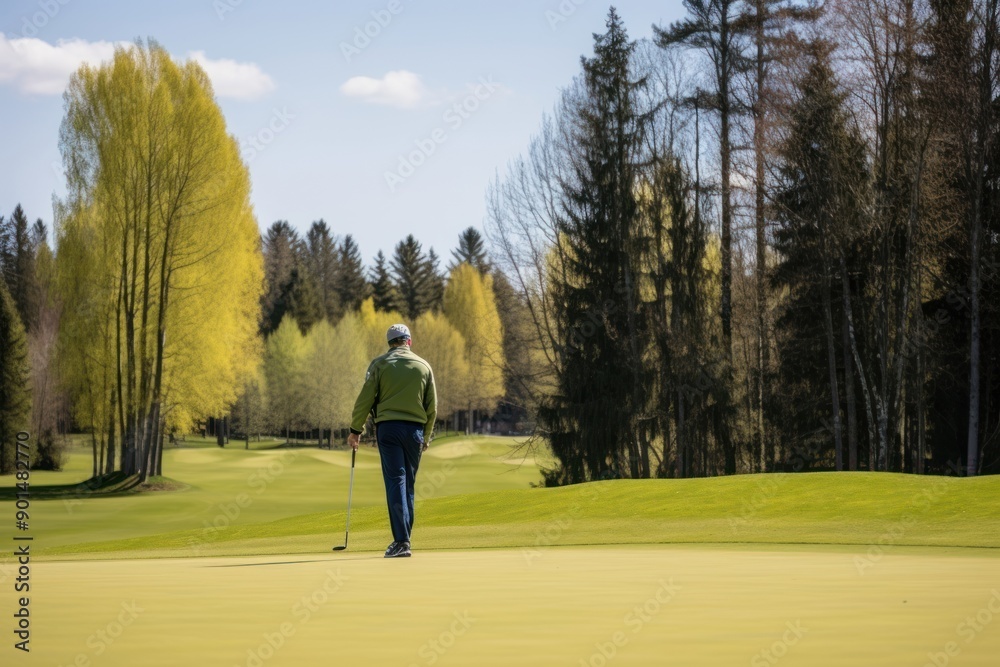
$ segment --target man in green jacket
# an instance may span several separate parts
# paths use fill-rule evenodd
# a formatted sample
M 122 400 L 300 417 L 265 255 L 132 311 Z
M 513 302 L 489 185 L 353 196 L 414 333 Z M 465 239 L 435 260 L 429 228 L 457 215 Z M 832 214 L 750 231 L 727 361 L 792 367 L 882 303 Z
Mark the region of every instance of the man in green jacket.
M 388 329 L 387 340 L 391 350 L 372 361 L 368 369 L 364 385 L 355 404 L 348 444 L 357 450 L 369 414 L 373 412 L 386 492 L 390 522 L 394 540 L 385 553 L 385 558 L 410 557 L 410 539 L 414 518 L 414 483 L 421 456 L 431 438 L 436 417 L 436 391 L 432 370 L 429 364 L 410 350 L 412 341 L 408 327 L 398 323 Z

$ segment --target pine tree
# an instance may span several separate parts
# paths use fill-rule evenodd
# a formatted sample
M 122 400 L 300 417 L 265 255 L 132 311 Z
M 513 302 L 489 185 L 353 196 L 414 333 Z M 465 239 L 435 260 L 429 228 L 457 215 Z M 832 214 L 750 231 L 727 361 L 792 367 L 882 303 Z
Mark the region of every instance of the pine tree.
M 336 289 L 342 306 L 346 312 L 355 312 L 360 308 L 360 304 L 369 296 L 369 288 L 365 275 L 360 250 L 352 235 L 347 234 L 338 249 L 338 260 L 336 278 Z
M 432 247 L 428 253 L 427 259 L 424 266 L 424 280 L 426 284 L 427 298 L 427 310 L 433 312 L 439 312 L 443 306 L 443 299 L 445 291 L 445 278 L 441 273 L 439 265 L 440 260 Z
M 558 482 L 578 482 L 609 475 L 650 476 L 641 453 L 649 448 L 639 421 L 647 412 L 651 373 L 642 358 L 650 337 L 646 309 L 641 300 L 642 271 L 639 260 L 650 243 L 640 225 L 635 189 L 637 153 L 646 121 L 637 111 L 636 94 L 647 84 L 644 78 L 632 79 L 630 61 L 635 47 L 614 7 L 609 11 L 606 34 L 595 36 L 595 57 L 583 60 L 585 96 L 579 103 L 574 121 L 574 182 L 567 187 L 564 219 L 559 226 L 568 246 L 563 253 L 564 278 L 554 271 L 555 302 L 566 346 L 562 354 L 557 390 L 539 414 L 549 433 L 553 451 L 563 465 Z
M 19 431 L 28 430 L 31 412 L 30 373 L 27 338 L 15 304 L 5 284 L 0 280 L 0 372 L 0 474 L 8 474 L 14 470 L 16 436 Z
M 817 423 L 830 423 L 833 439 L 821 453 L 824 457 L 832 450 L 838 470 L 844 467 L 843 432 L 837 358 L 843 355 L 839 317 L 835 328 L 833 304 L 842 301 L 839 273 L 840 260 L 853 222 L 861 218 L 861 206 L 856 194 L 864 191 L 865 153 L 861 139 L 849 129 L 848 116 L 830 62 L 829 47 L 817 41 L 808 50 L 810 62 L 806 75 L 799 83 L 799 99 L 792 109 L 789 133 L 781 152 L 780 187 L 776 195 L 777 228 L 774 243 L 780 259 L 773 276 L 776 286 L 785 290 L 787 297 L 778 320 L 782 352 L 780 370 L 781 405 L 789 406 L 778 422 L 790 441 L 802 441 L 815 432 Z
M 304 335 L 315 324 L 324 319 L 326 315 L 316 283 L 308 278 L 308 272 L 301 266 L 293 270 L 291 280 L 291 289 L 287 303 L 288 310 L 285 312 L 295 319 Z
M 491 265 L 487 255 L 483 238 L 479 231 L 473 227 L 469 227 L 459 235 L 459 246 L 451 252 L 453 260 L 447 267 L 449 272 L 462 263 L 468 263 L 483 274 L 491 273 Z
M 389 271 L 388 263 L 384 254 L 381 249 L 376 256 L 369 278 L 369 285 L 373 300 L 375 309 L 383 312 L 398 311 L 399 297 Z
M 298 251 L 300 240 L 297 232 L 285 221 L 277 221 L 270 226 L 264 237 L 263 243 L 265 268 L 266 290 L 262 298 L 262 315 L 261 332 L 267 336 L 278 328 L 286 313 L 291 312 L 291 303 L 297 277 Z
M 435 285 L 432 279 L 432 273 L 429 269 L 429 259 L 424 253 L 421 245 L 412 234 L 397 244 L 390 264 L 392 271 L 393 283 L 399 298 L 398 306 L 402 314 L 411 321 L 415 321 L 421 314 L 432 309 L 437 294 Z
M 0 227 L 0 248 L 2 252 L 0 263 L 3 269 L 3 278 L 11 296 L 15 303 L 21 320 L 27 332 L 31 330 L 35 319 L 35 306 L 33 299 L 35 292 L 35 276 L 34 263 L 35 249 L 32 237 L 32 229 L 22 208 L 19 203 L 15 208 L 11 217 L 6 219 Z
M 314 222 L 307 233 L 304 254 L 305 271 L 301 274 L 311 285 L 310 289 L 318 303 L 321 316 L 334 324 L 341 317 L 343 309 L 338 287 L 339 268 L 338 264 L 339 254 L 337 244 L 325 222 L 322 219 Z

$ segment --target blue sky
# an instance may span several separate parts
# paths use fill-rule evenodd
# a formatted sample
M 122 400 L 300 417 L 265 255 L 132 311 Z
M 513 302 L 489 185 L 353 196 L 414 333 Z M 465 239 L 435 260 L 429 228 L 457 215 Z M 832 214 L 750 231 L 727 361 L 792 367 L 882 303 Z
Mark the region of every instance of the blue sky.
M 388 252 L 408 232 L 447 257 L 460 231 L 470 225 L 482 228 L 485 189 L 496 173 L 525 148 L 544 113 L 553 106 L 561 89 L 579 72 L 579 56 L 591 53 L 592 33 L 602 31 L 609 4 L 592 0 L 511 0 L 488 3 L 451 0 L 369 0 L 350 2 L 251 0 L 173 0 L 169 2 L 73 0 L 4 0 L 0 14 L 0 146 L 0 214 L 6 215 L 21 201 L 29 217 L 51 221 L 51 197 L 64 191 L 57 137 L 63 109 L 60 93 L 69 72 L 82 60 L 100 60 L 116 43 L 151 37 L 179 58 L 199 58 L 212 79 L 231 133 L 240 139 L 253 181 L 253 201 L 261 229 L 282 218 L 301 230 L 323 217 L 338 235 L 354 234 L 368 263 L 380 248 Z M 683 15 L 679 0 L 664 2 L 622 2 L 617 5 L 633 38 L 649 37 L 652 23 L 668 23 Z M 374 35 L 367 44 L 355 37 L 366 28 Z

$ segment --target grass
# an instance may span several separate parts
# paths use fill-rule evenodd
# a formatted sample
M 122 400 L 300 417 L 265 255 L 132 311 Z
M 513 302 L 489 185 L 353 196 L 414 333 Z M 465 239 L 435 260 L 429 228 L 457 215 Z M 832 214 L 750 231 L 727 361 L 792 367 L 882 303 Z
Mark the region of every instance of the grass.
M 156 534 L 203 529 L 207 526 L 240 526 L 285 521 L 291 517 L 324 511 L 341 511 L 346 508 L 350 463 L 349 451 L 300 447 L 284 448 L 279 441 L 252 443 L 249 452 L 236 442 L 221 450 L 212 442 L 195 440 L 165 451 L 163 468 L 166 478 L 153 480 L 153 490 L 140 491 L 122 480 L 93 492 L 84 485 L 90 474 L 90 454 L 83 446 L 71 448 L 64 472 L 32 472 L 32 525 L 44 538 L 44 550 L 55 552 L 61 548 L 79 549 L 81 544 L 114 540 L 154 540 Z M 438 497 L 487 490 L 526 488 L 540 479 L 536 463 L 510 457 L 512 439 L 487 437 L 438 439 L 423 459 L 420 474 L 422 495 Z M 385 506 L 378 451 L 362 446 L 357 458 L 354 508 Z M 12 515 L 13 479 L 0 500 L 0 511 Z M 444 479 L 439 485 L 429 482 Z
M 1000 478 L 952 479 L 864 473 L 749 476 L 691 480 L 612 481 L 550 489 L 533 487 L 546 460 L 510 461 L 511 439 L 451 437 L 439 440 L 426 452 L 419 477 L 414 559 L 385 562 L 378 552 L 390 541 L 377 451 L 359 451 L 349 551 L 335 554 L 329 548 L 342 540 L 350 453 L 260 443 L 248 451 L 194 440 L 164 453 L 166 478 L 141 491 L 118 479 L 92 494 L 76 487 L 88 477 L 88 457 L 83 449 L 73 449 L 66 472 L 33 472 L 31 604 L 33 652 L 18 664 L 151 666 L 185 664 L 261 667 L 322 664 L 407 665 L 645 665 L 669 663 L 686 665 L 777 664 L 826 666 L 833 664 L 924 665 L 954 648 L 963 666 L 993 666 L 1000 646 L 1000 598 Z M 9 590 L 16 573 L 9 555 L 0 562 L 0 586 Z M 0 615 L 11 619 L 15 601 L 13 593 L 0 597 Z M 1 500 L 0 511 L 12 517 L 13 502 Z M 962 623 L 975 616 L 979 630 Z
M 424 457 L 418 481 L 416 543 L 425 549 L 444 549 L 619 544 L 759 544 L 916 546 L 994 549 L 1000 546 L 1000 477 L 965 479 L 868 473 L 749 475 L 693 480 L 620 480 L 557 488 L 531 488 L 546 461 L 511 458 L 512 439 L 451 437 L 437 440 Z M 278 442 L 264 443 L 249 451 L 196 442 L 166 452 L 164 468 L 172 478 L 157 481 L 156 487 L 174 490 L 137 493 L 132 489 L 79 498 L 72 485 L 53 486 L 55 478 L 85 477 L 86 455 L 81 451 L 74 452 L 68 472 L 34 474 L 33 485 L 45 484 L 49 500 L 35 500 L 32 521 L 45 536 L 37 555 L 56 558 L 107 558 L 219 556 L 322 552 L 341 539 L 349 474 L 349 452 L 280 447 Z M 357 462 L 351 542 L 354 550 L 382 550 L 389 534 L 377 451 L 362 447 Z
M 1000 652 L 1000 614 L 978 632 L 959 631 L 964 618 L 986 613 L 1000 582 L 996 559 L 891 554 L 860 575 L 849 554 L 833 552 L 779 552 L 750 548 L 732 551 L 641 546 L 551 548 L 532 558 L 520 550 L 439 551 L 419 553 L 409 560 L 385 561 L 376 554 L 358 554 L 232 558 L 70 562 L 42 562 L 35 565 L 32 613 L 36 615 L 31 656 L 16 656 L 12 664 L 171 667 L 182 664 L 234 667 L 274 667 L 329 664 L 380 666 L 612 665 L 618 667 L 672 664 L 687 666 L 772 665 L 763 652 L 789 666 L 867 665 L 920 667 L 952 642 L 960 652 L 954 666 L 993 667 Z M 11 594 L 0 597 L 0 614 L 9 619 Z

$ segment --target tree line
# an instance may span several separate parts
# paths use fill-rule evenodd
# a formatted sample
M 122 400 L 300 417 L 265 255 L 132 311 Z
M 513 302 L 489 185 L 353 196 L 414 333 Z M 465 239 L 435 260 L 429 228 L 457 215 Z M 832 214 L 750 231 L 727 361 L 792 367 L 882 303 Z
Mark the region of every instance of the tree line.
M 838 0 L 820 5 L 773 0 L 685 0 L 686 18 L 655 30 L 651 40 L 632 41 L 614 7 L 581 70 L 524 153 L 488 190 L 487 232 L 495 260 L 528 309 L 520 329 L 534 369 L 524 378 L 540 429 L 561 463 L 546 476 L 554 484 L 610 477 L 683 477 L 779 470 L 866 470 L 975 474 L 1000 471 L 1000 377 L 996 376 L 999 233 L 992 164 L 996 159 L 998 80 L 997 1 Z
M 478 415 L 491 415 L 504 395 L 503 331 L 483 239 L 473 227 L 463 233 L 447 269 L 411 235 L 399 242 L 389 260 L 381 251 L 367 270 L 351 234 L 339 239 L 322 219 L 301 236 L 287 221 L 277 221 L 262 236 L 249 202 L 250 180 L 235 139 L 227 132 L 208 78 L 196 63 L 177 63 L 155 42 L 117 48 L 111 62 L 79 69 L 68 84 L 60 140 L 69 194 L 54 204 L 54 251 L 49 248 L 47 227 L 40 219 L 32 225 L 19 205 L 9 217 L 0 216 L 0 390 L 0 473 L 12 472 L 16 430 L 27 429 L 38 439 L 32 466 L 57 470 L 62 462 L 62 432 L 81 431 L 89 434 L 95 480 L 134 478 L 141 483 L 162 474 L 163 449 L 176 436 L 197 431 L 208 418 L 250 434 L 316 431 L 320 442 L 345 428 L 370 360 L 386 350 L 385 331 L 393 322 L 409 322 L 419 351 L 436 369 L 441 420 L 470 429 Z
M 263 236 L 263 252 L 267 287 L 260 302 L 264 355 L 258 374 L 248 377 L 230 415 L 220 414 L 215 421 L 220 439 L 227 430 L 247 440 L 260 433 L 307 434 L 322 446 L 343 437 L 370 360 L 386 351 L 385 331 L 394 323 L 408 322 L 414 338 L 414 351 L 428 360 L 435 372 L 441 426 L 472 430 L 479 415 L 492 415 L 504 397 L 503 331 L 494 290 L 494 278 L 480 233 L 472 227 L 462 233 L 445 274 L 433 249 L 426 251 L 412 234 L 399 242 L 388 260 L 380 250 L 367 271 L 351 234 L 337 239 L 325 221 L 317 220 L 302 237 L 286 220 L 273 223 Z

